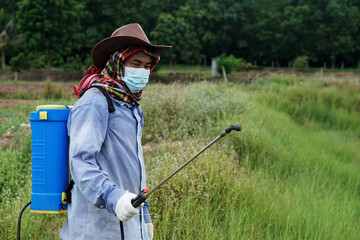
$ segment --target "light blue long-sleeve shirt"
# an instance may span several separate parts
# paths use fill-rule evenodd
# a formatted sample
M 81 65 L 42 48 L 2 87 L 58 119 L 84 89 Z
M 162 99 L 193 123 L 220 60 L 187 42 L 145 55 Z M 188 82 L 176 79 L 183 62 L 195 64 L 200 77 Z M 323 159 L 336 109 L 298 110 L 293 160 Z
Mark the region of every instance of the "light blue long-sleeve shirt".
M 115 214 L 115 208 L 118 200 L 127 190 L 137 195 L 146 185 L 146 179 L 141 141 L 143 122 L 143 114 L 140 106 L 133 105 L 113 99 L 115 112 L 109 114 L 107 100 L 99 89 L 93 88 L 87 91 L 77 102 L 71 110 L 68 120 L 68 132 L 70 139 L 69 157 L 71 174 L 75 184 L 72 190 L 72 203 L 68 205 L 68 216 L 67 221 L 60 235 L 61 239 L 120 239 L 120 223 Z M 139 239 L 147 240 L 148 238 L 145 222 L 151 222 L 148 210 L 149 205 L 146 201 L 144 207 L 139 207 L 140 213 L 128 221 L 124 222 L 124 232 L 126 240 Z

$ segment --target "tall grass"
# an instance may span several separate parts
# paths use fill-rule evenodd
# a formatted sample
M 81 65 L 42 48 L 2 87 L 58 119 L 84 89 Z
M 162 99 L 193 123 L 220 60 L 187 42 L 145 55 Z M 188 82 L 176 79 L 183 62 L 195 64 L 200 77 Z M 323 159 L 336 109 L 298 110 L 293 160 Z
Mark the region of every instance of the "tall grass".
M 358 109 L 353 106 L 360 95 L 355 89 L 357 81 L 338 82 L 313 79 L 277 78 L 259 80 L 252 84 L 245 86 L 232 83 L 212 83 L 206 82 L 184 85 L 177 84 L 169 85 L 153 84 L 148 86 L 141 104 L 144 111 L 145 124 L 143 134 L 144 151 L 149 189 L 153 187 L 214 138 L 229 125 L 239 123 L 243 125 L 243 131 L 229 134 L 214 145 L 162 187 L 150 196 L 150 212 L 155 228 L 155 239 L 357 239 L 360 234 L 360 175 L 359 171 L 360 155 L 358 129 L 352 114 L 358 114 Z M 18 188 L 15 184 L 12 193 L 8 194 L 7 188 L 3 189 L 2 196 L 0 234 L 3 239 L 13 238 L 19 209 L 30 199 L 30 175 L 25 171 Z M 23 218 L 23 236 L 32 239 L 56 239 L 66 218 L 66 215 L 50 215 L 30 214 L 27 209 Z M 28 150 L 9 146 L 2 149 L 5 164 L 10 166 L 1 173 L 10 176 L 19 171 L 17 166 L 11 167 L 11 162 L 19 158 L 28 159 Z M 16 108 L 4 120 L 7 129 L 26 119 L 26 111 L 32 110 L 32 106 L 28 109 Z M 338 125 L 338 118 L 329 123 L 328 111 L 337 111 L 343 109 L 342 117 L 343 125 Z M 30 134 L 24 134 L 15 145 L 27 145 L 30 140 Z M 17 112 L 23 111 L 22 120 L 15 120 Z M 63 103 L 71 105 L 73 100 L 67 99 Z M 24 133 L 21 128 L 13 131 Z M 320 106 L 325 109 L 319 113 Z
M 360 110 L 360 81 L 349 80 L 305 79 L 296 79 L 287 77 L 283 78 L 278 78 L 259 79 L 248 89 L 256 90 L 260 90 L 262 94 L 258 94 L 259 99 L 268 105 L 288 114 L 296 121 L 309 127 L 315 128 L 343 130 L 352 132 L 360 137 L 360 120 L 359 116 Z

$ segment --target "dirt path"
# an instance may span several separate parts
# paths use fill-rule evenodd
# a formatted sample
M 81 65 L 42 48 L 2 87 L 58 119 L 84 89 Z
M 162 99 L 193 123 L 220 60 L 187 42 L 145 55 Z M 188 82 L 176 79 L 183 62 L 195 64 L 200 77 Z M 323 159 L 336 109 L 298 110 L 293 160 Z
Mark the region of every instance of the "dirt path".
M 27 92 L 34 94 L 40 94 L 44 92 L 45 88 L 45 84 L 33 83 L 4 83 L 0 82 L 0 96 L 3 95 L 18 95 L 16 94 L 20 91 Z M 69 83 L 53 83 L 54 87 L 62 87 L 66 93 L 72 94 L 73 92 L 73 84 Z
M 33 83 L 0 83 L 0 108 L 9 108 L 20 104 L 37 102 L 35 101 L 37 100 L 19 99 L 21 96 L 38 96 L 42 94 L 45 90 L 45 84 Z M 59 87 L 64 89 L 64 93 L 69 95 L 73 94 L 73 84 L 67 83 L 62 84 L 57 83 L 53 86 L 59 89 Z M 29 98 L 25 97 L 23 98 Z
M 16 96 L 19 91 L 27 92 L 35 94 L 39 94 L 43 92 L 44 90 L 44 85 L 40 84 L 30 83 L 18 83 L 14 84 L 2 83 L 0 81 L 0 95 L 12 95 Z
M 29 104 L 34 103 L 37 101 L 35 100 L 26 100 L 10 99 L 0 99 L 0 108 L 9 108 L 13 107 L 17 105 L 24 104 Z

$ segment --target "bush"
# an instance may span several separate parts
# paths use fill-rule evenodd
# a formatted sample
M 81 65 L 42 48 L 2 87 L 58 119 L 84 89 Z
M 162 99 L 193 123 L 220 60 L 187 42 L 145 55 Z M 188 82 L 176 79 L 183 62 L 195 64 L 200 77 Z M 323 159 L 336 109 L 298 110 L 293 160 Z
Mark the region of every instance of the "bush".
M 240 58 L 237 58 L 232 55 L 226 56 L 224 53 L 216 58 L 217 69 L 216 69 L 219 74 L 222 74 L 222 67 L 224 67 L 227 74 L 231 74 L 230 73 L 235 71 L 236 69 L 240 67 L 249 66 L 249 62 L 248 64 L 244 59 Z
M 64 97 L 65 95 L 63 87 L 57 87 L 52 83 L 50 79 L 47 79 L 46 82 L 44 91 L 43 96 L 46 99 L 60 99 Z
M 308 67 L 308 57 L 306 56 L 300 56 L 298 57 L 294 60 L 293 67 L 296 71 L 301 71 Z
M 69 72 L 83 72 L 84 70 L 84 64 L 80 56 L 77 54 L 74 58 L 74 56 L 69 57 L 66 59 L 66 63 L 64 65 L 64 71 Z
M 30 66 L 30 68 L 45 69 L 47 68 L 47 57 L 45 53 L 32 53 L 30 52 L 27 56 L 27 61 Z
M 11 58 L 10 60 L 11 70 L 14 71 L 19 72 L 23 69 L 27 69 L 29 68 L 29 64 L 24 53 L 22 52 L 16 56 Z

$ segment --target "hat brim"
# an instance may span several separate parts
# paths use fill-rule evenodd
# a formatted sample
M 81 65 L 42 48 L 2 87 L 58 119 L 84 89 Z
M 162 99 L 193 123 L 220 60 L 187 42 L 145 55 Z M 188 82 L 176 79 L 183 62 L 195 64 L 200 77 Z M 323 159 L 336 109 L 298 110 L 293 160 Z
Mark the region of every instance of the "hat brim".
M 160 53 L 173 47 L 172 46 L 160 45 L 154 45 L 150 43 L 141 40 L 137 38 L 125 36 L 121 36 L 117 37 L 111 37 L 104 39 L 95 45 L 92 51 L 92 59 L 96 67 L 100 69 L 104 68 L 110 56 L 115 52 L 128 47 L 133 46 L 143 46 L 147 47 L 155 52 L 159 54 Z

